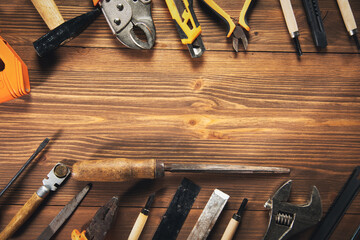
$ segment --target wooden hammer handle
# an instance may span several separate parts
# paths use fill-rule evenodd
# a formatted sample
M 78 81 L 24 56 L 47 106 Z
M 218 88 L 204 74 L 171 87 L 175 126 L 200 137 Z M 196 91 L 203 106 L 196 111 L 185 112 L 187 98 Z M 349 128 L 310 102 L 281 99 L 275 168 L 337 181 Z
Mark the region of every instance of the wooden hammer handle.
M 65 22 L 54 1 L 55 0 L 31 0 L 31 1 L 39 13 L 46 24 L 50 30 L 52 30 Z
M 121 182 L 133 180 L 138 179 L 154 179 L 163 175 L 164 169 L 159 168 L 156 159 L 140 160 L 135 160 L 123 158 L 116 158 L 118 159 L 102 160 L 84 161 L 73 164 L 72 175 L 76 180 L 83 181 L 111 182 Z
M 44 199 L 38 196 L 36 192 L 31 196 L 31 197 L 17 213 L 12 219 L 10 222 L 4 229 L 0 234 L 0 240 L 5 240 L 11 237 L 28 219 L 38 207 Z

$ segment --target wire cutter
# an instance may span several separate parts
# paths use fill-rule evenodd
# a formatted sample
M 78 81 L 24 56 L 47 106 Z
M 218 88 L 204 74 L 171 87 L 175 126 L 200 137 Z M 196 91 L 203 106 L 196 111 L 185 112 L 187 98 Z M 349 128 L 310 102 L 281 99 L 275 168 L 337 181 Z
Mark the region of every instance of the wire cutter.
M 199 0 L 204 3 L 218 16 L 226 23 L 228 30 L 227 37 L 228 39 L 231 35 L 232 36 L 233 48 L 237 53 L 239 50 L 239 40 L 241 40 L 245 50 L 247 49 L 248 44 L 248 40 L 244 31 L 244 29 L 248 32 L 250 31 L 250 27 L 248 25 L 247 18 L 249 10 L 252 8 L 256 0 L 246 0 L 240 13 L 239 21 L 235 24 L 233 20 L 228 13 L 225 12 L 221 7 L 216 4 L 214 0 Z
M 98 210 L 88 225 L 86 229 L 81 232 L 76 229 L 73 230 L 71 234 L 71 240 L 104 240 L 108 232 L 112 226 L 116 219 L 117 214 L 119 206 L 119 198 L 115 195 L 111 200 Z

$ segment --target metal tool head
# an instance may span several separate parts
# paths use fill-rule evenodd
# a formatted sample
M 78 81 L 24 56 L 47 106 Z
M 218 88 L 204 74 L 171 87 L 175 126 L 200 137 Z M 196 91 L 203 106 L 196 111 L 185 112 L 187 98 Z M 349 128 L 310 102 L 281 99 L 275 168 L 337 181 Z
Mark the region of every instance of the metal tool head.
M 233 38 L 233 48 L 237 53 L 239 50 L 239 41 L 240 39 L 243 45 L 245 50 L 246 50 L 248 45 L 248 41 L 245 33 L 241 27 L 240 25 L 236 25 L 236 26 L 232 34 Z
M 46 178 L 42 180 L 43 185 L 52 191 L 56 191 L 58 186 L 62 184 L 62 183 L 67 177 L 70 173 L 70 171 L 68 167 L 65 164 L 61 163 L 57 163 L 54 167 L 49 173 Z
M 206 49 L 205 48 L 203 41 L 201 37 L 201 35 L 199 35 L 194 41 L 192 44 L 187 44 L 187 46 L 189 50 L 190 54 L 192 58 L 197 58 L 202 56 Z
M 104 0 L 100 2 L 101 8 L 108 23 L 113 32 L 118 40 L 126 46 L 133 49 L 151 49 L 155 43 L 156 33 L 155 26 L 152 19 L 151 12 L 151 0 Z M 146 41 L 139 38 L 136 32 L 136 27 L 141 32 L 145 33 Z
M 86 233 L 85 234 L 88 240 L 101 240 L 105 239 L 106 236 L 111 227 L 116 219 L 117 214 L 119 206 L 119 198 L 118 196 L 114 196 L 113 198 L 102 207 L 96 213 L 86 229 Z
M 316 224 L 320 221 L 322 214 L 322 208 L 320 195 L 318 190 L 314 185 L 313 187 L 311 197 L 307 204 L 299 205 L 295 205 L 287 202 L 290 196 L 292 181 L 290 179 L 276 191 L 272 198 L 265 203 L 265 207 L 271 209 L 270 215 L 270 219 L 267 231 L 263 239 L 266 240 L 284 240 Z

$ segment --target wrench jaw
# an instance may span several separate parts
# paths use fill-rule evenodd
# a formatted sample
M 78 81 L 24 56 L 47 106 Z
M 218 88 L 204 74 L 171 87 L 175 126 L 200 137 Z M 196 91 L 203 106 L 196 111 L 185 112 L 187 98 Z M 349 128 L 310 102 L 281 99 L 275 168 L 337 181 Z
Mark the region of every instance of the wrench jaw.
M 150 49 L 155 45 L 156 31 L 155 26 L 151 14 L 151 0 L 104 0 L 99 3 L 106 19 L 113 33 L 119 41 L 129 48 L 136 49 Z M 137 35 L 135 31 L 136 26 L 138 30 L 143 32 L 146 38 L 146 41 L 140 39 Z
M 322 214 L 321 198 L 318 190 L 315 186 L 313 187 L 311 197 L 307 204 L 299 205 L 294 205 L 287 202 L 288 201 L 291 188 L 291 181 L 288 181 L 274 194 L 273 198 L 268 200 L 265 204 L 266 208 L 270 209 L 270 219 L 267 231 L 263 239 L 266 240 L 284 240 L 289 238 L 295 235 L 316 224 L 320 221 Z

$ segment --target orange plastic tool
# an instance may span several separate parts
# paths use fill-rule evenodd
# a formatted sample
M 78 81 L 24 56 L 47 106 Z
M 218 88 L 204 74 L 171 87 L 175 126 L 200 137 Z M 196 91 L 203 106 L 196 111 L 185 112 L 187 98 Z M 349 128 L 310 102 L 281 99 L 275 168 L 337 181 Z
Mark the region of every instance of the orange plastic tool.
M 74 229 L 71 234 L 71 239 L 74 240 L 88 240 L 85 235 L 85 231 L 86 232 L 84 229 L 81 233 L 76 229 Z
M 25 64 L 13 49 L 4 39 L 0 37 L 0 103 L 25 95 L 30 93 L 30 87 L 28 71 L 27 67 Z

